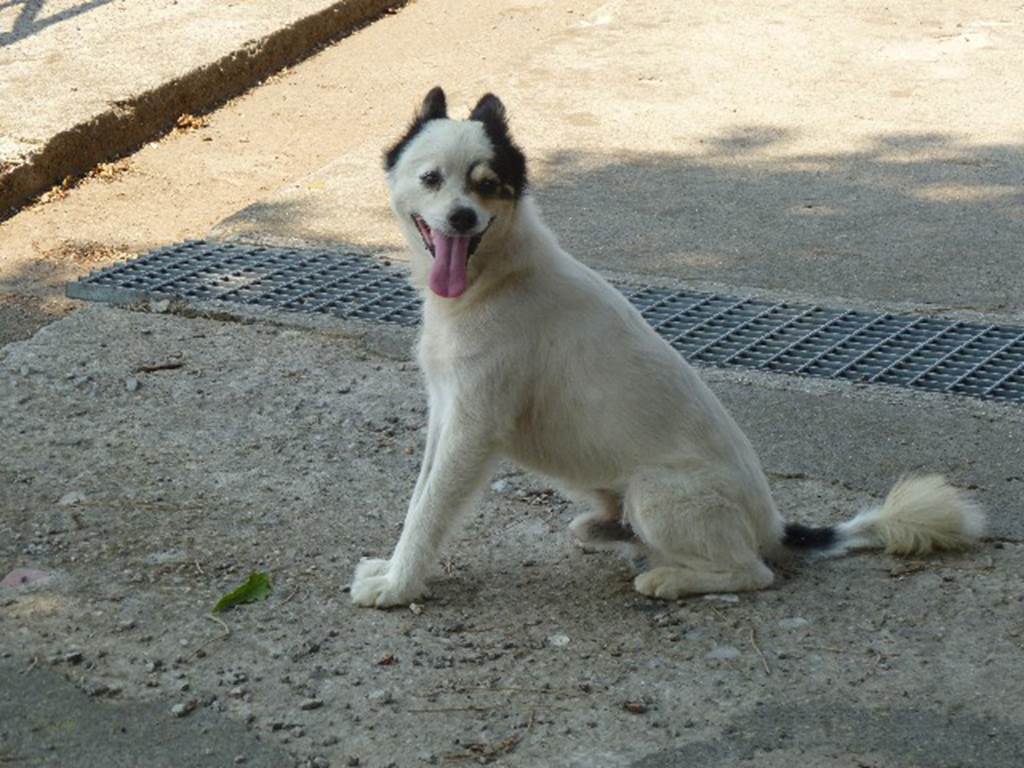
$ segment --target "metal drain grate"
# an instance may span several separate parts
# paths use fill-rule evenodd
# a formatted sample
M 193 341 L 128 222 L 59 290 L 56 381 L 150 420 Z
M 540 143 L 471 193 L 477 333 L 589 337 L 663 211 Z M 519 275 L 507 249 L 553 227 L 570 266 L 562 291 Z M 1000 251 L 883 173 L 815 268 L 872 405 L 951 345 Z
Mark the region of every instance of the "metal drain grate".
M 219 302 L 398 323 L 409 327 L 419 323 L 419 298 L 399 270 L 387 267 L 365 255 L 321 249 L 268 247 L 246 244 L 191 241 L 156 250 L 145 256 L 93 274 L 67 286 L 67 296 L 78 299 L 122 303 L 153 299 L 175 299 Z
M 1024 402 L 1024 328 L 965 323 L 918 316 L 878 314 L 808 305 L 795 305 L 662 288 L 619 285 L 657 331 L 691 362 L 722 367 L 732 366 L 858 382 L 891 384 L 910 388 L 1005 401 Z M 94 274 L 68 286 L 69 297 L 119 303 L 164 298 L 223 302 L 416 326 L 419 319 L 419 297 L 405 282 L 404 273 L 362 255 L 321 249 L 263 247 L 255 245 L 198 241 L 176 245 Z

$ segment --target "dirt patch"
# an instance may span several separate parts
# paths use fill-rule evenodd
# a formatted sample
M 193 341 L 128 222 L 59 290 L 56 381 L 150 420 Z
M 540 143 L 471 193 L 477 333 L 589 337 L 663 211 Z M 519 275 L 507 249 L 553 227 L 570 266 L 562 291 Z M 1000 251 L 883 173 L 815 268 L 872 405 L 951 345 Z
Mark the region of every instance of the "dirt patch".
M 56 295 L 43 298 L 18 294 L 0 294 L 0 347 L 11 342 L 29 338 L 40 328 L 67 315 L 73 308 L 73 303 Z
M 131 257 L 135 254 L 108 244 L 94 241 L 72 241 L 65 241 L 46 251 L 42 256 L 45 260 L 58 265 L 81 267 L 92 269 L 105 266 Z

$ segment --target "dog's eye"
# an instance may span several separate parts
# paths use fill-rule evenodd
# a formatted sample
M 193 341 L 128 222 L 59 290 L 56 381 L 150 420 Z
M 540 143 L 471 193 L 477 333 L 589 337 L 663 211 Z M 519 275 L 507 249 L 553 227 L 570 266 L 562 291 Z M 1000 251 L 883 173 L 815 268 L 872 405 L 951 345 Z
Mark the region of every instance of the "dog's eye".
M 431 170 L 424 173 L 419 177 L 424 186 L 431 189 L 436 189 L 440 187 L 443 181 L 443 178 L 440 172 L 435 170 Z
M 497 181 L 493 179 L 483 179 L 478 183 L 477 188 L 478 193 L 482 195 L 492 195 L 496 193 L 498 189 Z

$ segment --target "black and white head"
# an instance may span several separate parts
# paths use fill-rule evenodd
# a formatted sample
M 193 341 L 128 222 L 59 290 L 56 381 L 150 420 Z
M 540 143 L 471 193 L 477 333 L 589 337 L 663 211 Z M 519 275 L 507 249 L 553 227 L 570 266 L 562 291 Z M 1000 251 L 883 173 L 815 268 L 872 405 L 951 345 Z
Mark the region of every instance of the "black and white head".
M 413 250 L 415 271 L 426 271 L 426 283 L 437 296 L 455 299 L 464 293 L 483 268 L 489 245 L 502 237 L 527 186 L 525 157 L 509 135 L 504 106 L 498 98 L 490 93 L 481 98 L 465 121 L 448 119 L 444 90 L 437 86 L 428 93 L 404 136 L 385 152 L 384 164 L 388 174 L 392 205 Z

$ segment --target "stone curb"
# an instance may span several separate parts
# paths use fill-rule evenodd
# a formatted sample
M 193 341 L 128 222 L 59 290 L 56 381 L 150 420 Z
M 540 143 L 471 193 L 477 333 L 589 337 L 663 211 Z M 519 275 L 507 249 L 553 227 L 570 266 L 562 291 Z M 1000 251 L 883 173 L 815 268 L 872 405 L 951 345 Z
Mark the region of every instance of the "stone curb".
M 43 147 L 19 164 L 0 169 L 0 221 L 8 218 L 29 201 L 69 177 L 79 177 L 98 164 L 124 155 L 171 128 L 181 114 L 201 114 L 240 94 L 274 73 L 310 55 L 323 45 L 347 35 L 403 4 L 405 0 L 340 0 L 327 7 L 260 38 L 246 42 L 237 49 L 213 62 L 196 67 L 183 76 L 119 102 L 112 103 L 107 110 L 67 130 L 51 136 Z

